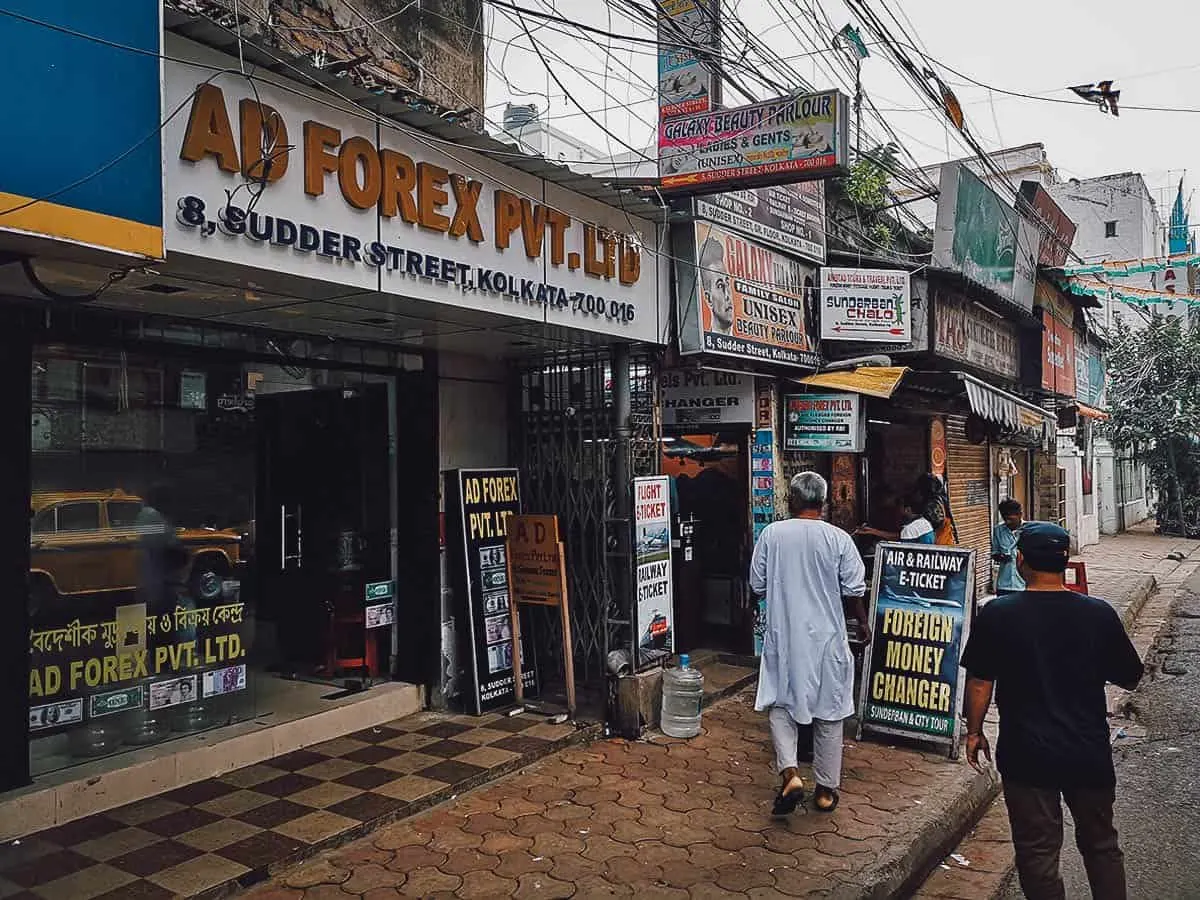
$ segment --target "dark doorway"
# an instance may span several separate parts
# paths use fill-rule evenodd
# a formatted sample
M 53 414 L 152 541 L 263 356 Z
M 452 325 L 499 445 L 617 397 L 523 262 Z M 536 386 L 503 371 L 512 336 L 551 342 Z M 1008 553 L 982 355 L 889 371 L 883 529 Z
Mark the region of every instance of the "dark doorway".
M 389 476 L 389 392 L 386 384 L 362 384 L 351 387 L 297 391 L 261 397 L 257 405 L 259 443 L 257 513 L 257 553 L 260 627 L 275 632 L 274 661 L 284 674 L 333 678 L 357 674 L 378 675 L 387 668 L 391 628 L 365 629 L 366 584 L 393 580 L 391 553 L 392 503 Z
M 673 478 L 678 528 L 687 533 L 676 555 L 676 594 L 677 653 L 703 648 L 749 654 L 753 648 L 753 614 L 747 580 L 750 551 L 749 470 L 749 433 L 748 429 L 702 433 L 672 433 L 664 441 L 663 472 Z

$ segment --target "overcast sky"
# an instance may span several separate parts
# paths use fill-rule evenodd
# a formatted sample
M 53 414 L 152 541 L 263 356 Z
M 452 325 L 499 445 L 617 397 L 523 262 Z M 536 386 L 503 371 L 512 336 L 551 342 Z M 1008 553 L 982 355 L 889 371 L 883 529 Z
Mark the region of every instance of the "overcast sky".
M 1042 142 L 1061 177 L 1089 177 L 1125 171 L 1141 171 L 1166 216 L 1179 178 L 1200 161 L 1200 113 L 1136 111 L 1133 105 L 1200 109 L 1200 60 L 1192 40 L 1200 14 L 1187 0 L 1143 0 L 1135 4 L 1104 0 L 1015 0 L 999 4 L 964 3 L 947 0 L 885 0 L 869 0 L 869 5 L 899 33 L 886 12 L 892 9 L 931 57 L 997 89 L 1061 99 L 1075 99 L 1065 87 L 1113 78 L 1121 92 L 1122 114 L 1116 119 L 1082 103 L 1077 106 L 1007 96 L 946 76 L 964 108 L 970 127 L 988 150 Z M 563 86 L 618 139 L 612 138 L 580 112 L 548 74 L 512 13 L 489 5 L 488 117 L 498 124 L 506 101 L 537 103 L 557 127 L 613 153 L 650 146 L 653 136 L 656 61 L 653 46 L 555 32 L 565 27 L 524 17 Z M 830 31 L 825 16 L 836 28 L 854 20 L 840 0 L 725 0 L 727 13 L 731 10 L 780 57 L 789 57 L 796 70 L 818 89 L 834 86 L 831 54 L 801 56 L 829 45 Z M 865 90 L 921 165 L 967 155 L 966 148 L 898 75 L 881 48 L 873 48 L 861 71 Z M 557 14 L 607 30 L 649 38 L 653 32 L 596 0 L 514 0 L 524 8 Z M 737 57 L 745 43 L 727 35 L 724 55 Z M 868 135 L 882 135 L 882 127 L 866 118 Z M 726 105 L 740 105 L 744 100 L 726 91 Z M 816 21 L 804 11 L 810 5 L 824 14 Z M 773 93 L 759 84 L 754 92 L 761 100 Z M 1194 175 L 1185 181 L 1186 192 L 1197 183 Z

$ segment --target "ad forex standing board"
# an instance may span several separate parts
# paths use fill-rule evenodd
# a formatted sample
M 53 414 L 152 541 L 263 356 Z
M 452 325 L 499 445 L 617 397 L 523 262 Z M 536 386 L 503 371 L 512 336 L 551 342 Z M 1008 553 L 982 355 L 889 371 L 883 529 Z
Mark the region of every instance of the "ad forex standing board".
M 671 517 L 670 478 L 666 476 L 634 478 L 634 524 L 636 615 L 635 620 L 639 662 L 649 653 L 661 652 L 672 653 L 674 648 L 671 540 Z
M 771 250 L 715 224 L 696 221 L 694 286 L 689 297 L 685 291 L 680 294 L 681 352 L 686 353 L 708 353 L 813 368 L 820 364 L 814 267 Z
M 859 738 L 865 732 L 899 735 L 948 745 L 952 756 L 957 755 L 960 727 L 959 713 L 965 679 L 959 663 L 969 632 L 974 593 L 974 550 L 942 546 L 883 543 L 877 547 L 870 608 L 872 638 L 864 668 L 859 709 Z
M 466 631 L 472 694 L 467 703 L 478 714 L 514 703 L 516 694 L 514 689 L 510 615 L 511 589 L 509 584 L 506 540 L 511 517 L 521 514 L 519 475 L 516 469 L 465 469 L 446 472 L 446 507 L 448 542 L 462 631 Z M 536 668 L 531 665 L 521 673 L 526 694 L 536 692 Z M 522 656 L 527 664 L 533 659 L 530 642 L 522 639 Z M 522 634 L 529 634 L 527 622 L 522 622 Z

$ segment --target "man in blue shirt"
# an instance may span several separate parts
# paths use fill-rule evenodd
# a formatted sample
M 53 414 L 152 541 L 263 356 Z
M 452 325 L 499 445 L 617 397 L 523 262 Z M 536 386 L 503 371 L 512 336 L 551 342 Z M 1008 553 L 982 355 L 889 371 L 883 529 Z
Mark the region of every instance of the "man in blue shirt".
M 1017 568 L 1016 553 L 1018 540 L 1023 523 L 1021 503 L 1008 498 L 998 505 L 1002 521 L 994 526 L 991 540 L 993 561 L 1000 565 L 996 588 L 998 594 L 1025 590 L 1026 584 Z

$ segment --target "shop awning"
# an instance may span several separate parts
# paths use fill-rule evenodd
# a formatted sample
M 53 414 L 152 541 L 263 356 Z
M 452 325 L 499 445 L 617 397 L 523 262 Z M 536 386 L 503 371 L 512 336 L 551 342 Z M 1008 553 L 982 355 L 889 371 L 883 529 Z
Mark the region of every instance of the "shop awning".
M 1056 421 L 1052 414 L 1030 402 L 963 372 L 951 373 L 963 383 L 972 411 L 982 418 L 1002 426 L 1012 432 L 1023 433 L 1039 433 L 1044 439 L 1053 439 L 1056 432 Z
M 906 387 L 940 393 L 965 393 L 970 408 L 973 414 L 998 426 L 1010 436 L 1019 436 L 1045 444 L 1053 441 L 1057 433 L 1056 415 L 1018 396 L 962 371 L 918 371 L 910 374 L 905 382 Z
M 820 373 L 800 379 L 799 382 L 808 386 L 847 391 L 884 399 L 890 399 L 897 388 L 905 373 L 910 370 L 906 367 L 893 367 L 863 366 L 852 370 L 834 371 Z
M 1077 401 L 1074 405 L 1079 415 L 1084 417 L 1102 421 L 1110 419 L 1110 415 L 1107 411 L 1100 410 Z

